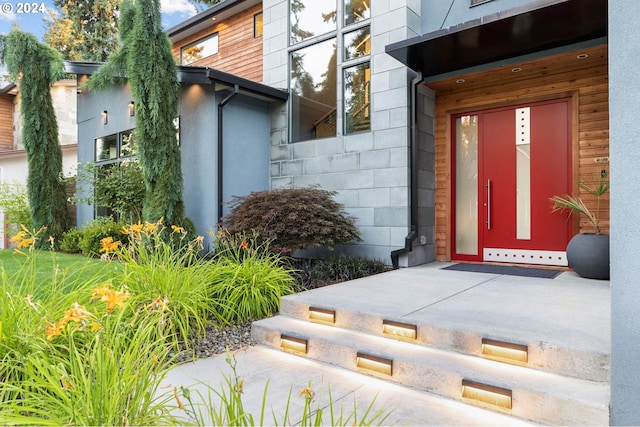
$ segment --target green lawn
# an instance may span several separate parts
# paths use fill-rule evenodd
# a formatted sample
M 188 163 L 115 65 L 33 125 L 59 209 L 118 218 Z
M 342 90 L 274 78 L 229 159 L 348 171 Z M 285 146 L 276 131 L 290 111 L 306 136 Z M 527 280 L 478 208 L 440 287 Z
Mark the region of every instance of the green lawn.
M 19 287 L 21 283 L 32 280 L 44 289 L 41 291 L 46 292 L 48 285 L 52 286 L 56 283 L 74 287 L 88 284 L 101 283 L 110 279 L 116 270 L 123 267 L 118 263 L 112 262 L 108 263 L 78 255 L 47 251 L 36 251 L 35 256 L 26 256 L 15 252 L 11 249 L 0 250 L 0 273 L 3 281 L 7 280 L 9 285 Z

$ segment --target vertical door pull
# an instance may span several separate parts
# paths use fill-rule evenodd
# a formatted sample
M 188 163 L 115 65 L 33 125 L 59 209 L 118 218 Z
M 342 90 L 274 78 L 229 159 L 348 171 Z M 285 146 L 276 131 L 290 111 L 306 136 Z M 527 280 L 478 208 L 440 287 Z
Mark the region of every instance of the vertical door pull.
M 487 186 L 486 184 L 487 190 L 487 220 L 486 222 L 488 231 L 489 230 L 491 230 L 491 184 L 490 179 L 487 179 Z

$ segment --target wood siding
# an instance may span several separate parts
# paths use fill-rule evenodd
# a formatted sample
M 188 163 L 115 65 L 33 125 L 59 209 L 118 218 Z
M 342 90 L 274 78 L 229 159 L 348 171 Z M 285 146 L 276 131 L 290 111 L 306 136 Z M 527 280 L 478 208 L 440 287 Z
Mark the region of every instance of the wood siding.
M 572 173 L 574 194 L 579 194 L 591 209 L 596 209 L 596 200 L 579 189 L 578 183 L 592 183 L 597 182 L 603 169 L 609 177 L 609 154 L 608 61 L 607 45 L 555 56 L 426 84 L 436 92 L 435 148 L 436 154 L 436 260 L 448 262 L 451 258 L 451 199 L 452 195 L 451 180 L 451 114 L 553 99 L 571 97 L 573 106 L 572 133 Z M 601 227 L 606 234 L 609 229 L 609 195 L 605 194 L 600 207 Z M 574 218 L 574 232 L 589 232 L 594 230 L 587 220 Z M 587 59 L 577 59 L 577 54 L 588 53 Z M 522 68 L 520 72 L 511 72 L 514 67 Z M 464 83 L 455 83 L 459 79 L 464 79 Z
M 7 151 L 13 149 L 13 106 L 14 96 L 8 95 L 0 96 L 0 151 Z
M 212 22 L 212 26 L 181 41 L 173 46 L 173 53 L 178 64 L 180 60 L 180 48 L 214 33 L 218 32 L 218 53 L 189 64 L 193 66 L 204 66 L 213 68 L 261 83 L 263 79 L 263 52 L 262 37 L 254 38 L 254 15 L 262 11 L 262 5 L 258 4 L 226 20 L 219 22 Z

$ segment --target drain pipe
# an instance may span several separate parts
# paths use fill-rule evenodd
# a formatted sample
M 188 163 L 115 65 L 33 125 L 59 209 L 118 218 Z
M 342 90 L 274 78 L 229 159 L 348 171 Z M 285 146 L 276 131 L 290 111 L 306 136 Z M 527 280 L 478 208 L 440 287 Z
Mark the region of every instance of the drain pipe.
M 417 133 L 417 109 L 416 107 L 418 86 L 422 84 L 425 80 L 419 72 L 416 77 L 411 81 L 410 98 L 410 113 L 411 127 L 409 137 L 410 190 L 409 193 L 410 217 L 410 223 L 409 232 L 405 238 L 405 242 L 404 247 L 393 251 L 390 253 L 393 270 L 399 269 L 399 257 L 412 251 L 412 244 L 418 235 L 417 228 L 418 207 L 417 204 L 418 199 L 417 192 Z
M 223 212 L 223 135 L 223 108 L 229 101 L 239 93 L 239 85 L 235 83 L 233 92 L 223 99 L 218 105 L 218 121 L 217 125 L 218 129 L 217 148 L 217 223 L 219 227 L 222 222 Z

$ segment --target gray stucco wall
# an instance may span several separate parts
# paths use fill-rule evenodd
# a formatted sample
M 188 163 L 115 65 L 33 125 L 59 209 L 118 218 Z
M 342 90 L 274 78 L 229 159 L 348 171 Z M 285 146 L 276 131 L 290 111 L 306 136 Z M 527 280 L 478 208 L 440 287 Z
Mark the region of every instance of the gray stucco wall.
M 94 145 L 97 138 L 135 128 L 135 117 L 130 117 L 128 106 L 132 100 L 129 85 L 115 87 L 109 91 L 100 92 L 83 90 L 78 95 L 77 104 L 78 140 L 78 172 L 81 177 L 83 170 L 83 165 L 94 160 L 95 150 Z M 77 226 L 81 227 L 94 219 L 94 207 L 84 204 L 77 207 Z M 90 183 L 79 183 L 77 188 L 79 198 L 87 197 L 92 190 Z M 106 109 L 108 116 L 108 122 L 105 126 L 102 122 L 102 112 Z M 79 85 L 87 79 L 81 76 L 79 80 Z
M 611 267 L 611 316 L 612 338 L 611 361 L 611 425 L 640 425 L 640 411 L 637 406 L 640 399 L 640 370 L 638 364 L 640 349 L 640 223 L 637 217 L 640 210 L 640 198 L 638 194 L 637 171 L 640 158 L 640 137 L 638 133 L 637 114 L 640 103 L 640 83 L 636 77 L 640 50 L 640 33 L 637 29 L 637 21 L 640 14 L 640 3 L 636 0 L 609 0 L 610 155 L 611 161 L 611 227 L 610 231 Z
M 218 104 L 230 93 L 227 89 L 215 92 L 214 85 L 186 84 L 182 86 L 179 103 L 181 164 L 183 176 L 183 192 L 186 214 L 195 224 L 197 233 L 205 237 L 205 246 L 211 242 L 210 231 L 215 229 L 217 224 L 218 179 L 217 170 Z M 235 196 L 247 195 L 253 191 L 265 190 L 269 188 L 270 102 L 240 93 L 228 102 L 223 110 L 223 192 L 224 214 L 228 213 L 228 202 Z M 129 117 L 128 107 L 132 97 L 127 84 L 104 92 L 84 92 L 78 96 L 78 162 L 94 162 L 94 142 L 96 138 L 135 128 L 135 117 Z M 91 222 L 95 216 L 93 207 L 85 204 L 77 207 L 78 227 Z M 88 183 L 81 186 L 81 198 L 93 190 Z M 101 112 L 108 110 L 108 124 L 103 126 Z

